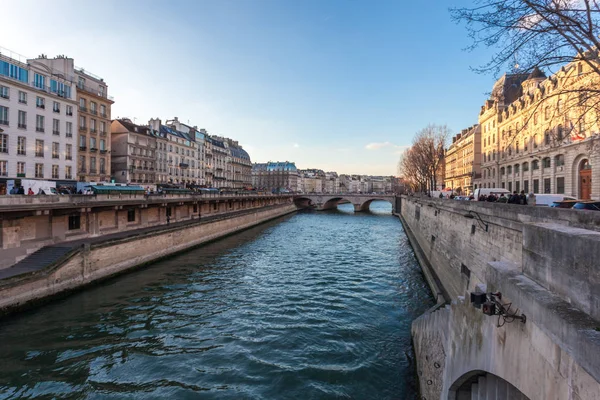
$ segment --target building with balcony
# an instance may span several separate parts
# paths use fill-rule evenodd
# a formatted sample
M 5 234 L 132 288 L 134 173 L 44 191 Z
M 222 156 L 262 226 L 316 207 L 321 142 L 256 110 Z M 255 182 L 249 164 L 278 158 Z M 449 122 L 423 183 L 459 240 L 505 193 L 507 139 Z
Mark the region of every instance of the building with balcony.
M 34 59 L 29 59 L 4 49 L 0 49 L 0 194 L 5 194 L 7 180 L 30 178 L 54 180 L 59 183 L 70 184 L 74 183 L 76 160 L 76 143 L 73 133 L 77 122 L 76 96 L 73 59 L 62 56 L 50 59 L 43 55 Z
M 108 95 L 108 87 L 103 78 L 94 75 L 82 68 L 75 68 L 77 95 L 77 106 L 78 114 L 77 118 L 78 144 L 77 148 L 78 166 L 77 176 L 79 181 L 96 182 L 108 181 L 111 177 L 111 134 L 110 130 L 111 124 L 111 107 L 114 102 L 113 98 Z
M 122 183 L 144 185 L 155 185 L 158 181 L 157 158 L 158 148 L 160 143 L 166 146 L 167 140 L 164 134 L 160 131 L 155 130 L 148 126 L 137 125 L 128 119 L 118 119 L 111 122 L 111 161 L 112 175 L 116 183 Z
M 298 192 L 298 170 L 294 162 L 272 162 L 270 161 L 266 163 L 257 163 L 253 164 L 251 172 L 252 176 L 252 186 L 260 190 L 273 191 L 277 191 L 288 190 L 294 192 Z
M 192 140 L 195 144 L 195 149 L 193 153 L 195 156 L 195 161 L 194 163 L 195 167 L 193 185 L 204 187 L 205 185 L 205 169 L 204 154 L 205 138 L 207 133 L 204 129 L 200 129 L 196 126 L 191 126 L 180 122 L 177 116 L 171 120 L 167 120 L 166 125 L 175 130 L 184 134 Z
M 481 178 L 481 132 L 480 125 L 474 125 L 466 129 L 452 138 L 452 143 L 446 151 L 444 159 L 445 163 L 445 175 L 444 180 L 445 188 L 451 188 L 454 192 L 470 196 L 477 187 L 474 181 Z
M 513 191 L 565 194 L 584 199 L 600 199 L 600 138 L 597 113 L 594 107 L 598 100 L 597 92 L 582 92 L 581 88 L 597 88 L 600 84 L 597 74 L 582 60 L 575 60 L 550 77 L 537 69 L 528 74 L 505 75 L 497 81 L 493 88 L 491 96 L 482 107 L 479 117 L 482 133 L 482 176 L 480 182 L 482 187 L 501 187 Z

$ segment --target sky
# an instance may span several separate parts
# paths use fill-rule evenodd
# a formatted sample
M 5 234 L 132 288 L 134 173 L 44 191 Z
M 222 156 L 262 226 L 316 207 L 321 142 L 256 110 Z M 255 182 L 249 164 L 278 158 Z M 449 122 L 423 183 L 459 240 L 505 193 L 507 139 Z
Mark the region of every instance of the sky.
M 253 162 L 294 161 L 299 168 L 316 168 L 350 174 L 397 175 L 397 163 L 401 152 L 409 146 L 415 133 L 430 124 L 447 125 L 455 133 L 476 123 L 479 110 L 497 77 L 474 73 L 469 67 L 481 65 L 489 58 L 490 50 L 464 51 L 470 43 L 465 28 L 451 21 L 447 7 L 472 5 L 468 0 L 390 1 L 287 0 L 137 1 L 132 0 L 74 1 L 0 0 L 3 18 L 0 28 L 0 46 L 28 57 L 64 55 L 74 58 L 77 66 L 103 78 L 114 101 L 112 118 L 127 117 L 142 125 L 157 117 L 164 121 L 173 117 L 214 134 L 235 139 L 249 152 Z

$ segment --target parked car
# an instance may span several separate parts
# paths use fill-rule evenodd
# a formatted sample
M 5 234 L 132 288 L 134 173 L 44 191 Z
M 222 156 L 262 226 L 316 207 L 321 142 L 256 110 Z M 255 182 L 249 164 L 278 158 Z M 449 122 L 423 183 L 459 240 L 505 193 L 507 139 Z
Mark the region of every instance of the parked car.
M 573 208 L 573 206 L 579 202 L 581 201 L 577 200 L 563 200 L 561 201 L 554 201 L 551 205 L 550 203 L 550 207 L 557 208 L 564 208 L 568 209 Z
M 474 195 L 474 199 L 475 201 L 479 201 L 479 197 L 483 195 L 488 196 L 492 194 L 497 197 L 501 197 L 501 194 L 505 194 L 506 197 L 510 196 L 511 192 L 506 189 L 502 188 L 477 188 L 479 189 L 475 189 Z
M 573 207 L 573 209 L 582 210 L 587 210 L 600 211 L 600 201 L 580 201 L 582 202 L 577 202 Z

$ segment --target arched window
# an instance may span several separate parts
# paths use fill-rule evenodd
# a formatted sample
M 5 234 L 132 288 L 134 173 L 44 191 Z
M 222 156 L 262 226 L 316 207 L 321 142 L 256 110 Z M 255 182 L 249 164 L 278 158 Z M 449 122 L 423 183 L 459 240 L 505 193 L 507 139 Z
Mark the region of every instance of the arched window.
M 539 143 L 539 138 L 537 134 L 535 136 L 534 134 L 533 141 L 533 145 L 534 149 L 538 147 Z
M 563 166 L 564 164 L 564 155 L 562 154 L 560 154 L 555 156 L 555 165 L 558 166 Z
M 514 170 L 515 174 L 519 173 L 520 166 L 519 164 L 515 164 L 514 166 Z
M 550 168 L 551 164 L 551 160 L 550 157 L 546 157 L 542 160 L 542 164 L 543 168 Z
M 510 175 L 512 172 L 512 168 L 513 167 L 509 166 L 507 168 L 507 175 Z
M 493 168 L 492 171 L 492 177 L 495 178 L 495 168 Z
M 544 140 L 546 145 L 549 145 L 550 143 L 550 134 L 548 130 L 546 130 L 544 134 Z
M 535 160 L 531 162 L 532 166 L 532 170 L 538 170 L 539 168 L 539 160 Z
M 522 165 L 522 171 L 525 172 L 529 171 L 529 164 L 526 162 L 525 161 Z
M 512 148 L 510 145 L 508 148 L 508 155 L 511 156 L 512 154 Z
M 515 143 L 515 152 L 518 153 L 519 153 L 519 143 L 518 139 Z
M 500 175 L 503 176 L 505 175 L 505 169 L 506 168 L 502 167 L 500 169 Z
M 525 139 L 524 137 L 523 144 L 524 150 L 525 152 L 528 151 L 528 144 L 530 140 L 529 136 L 528 138 L 527 136 Z

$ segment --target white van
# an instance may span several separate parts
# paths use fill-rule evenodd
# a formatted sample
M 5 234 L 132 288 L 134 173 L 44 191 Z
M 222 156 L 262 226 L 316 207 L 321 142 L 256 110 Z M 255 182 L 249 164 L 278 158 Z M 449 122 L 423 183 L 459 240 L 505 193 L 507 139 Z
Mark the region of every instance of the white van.
M 474 199 L 474 201 L 478 201 L 479 197 L 483 195 L 488 196 L 491 194 L 493 194 L 498 197 L 502 194 L 505 194 L 506 197 L 510 196 L 511 192 L 506 189 L 502 188 L 476 188 L 474 194 L 473 193 Z
M 561 194 L 534 194 L 536 201 L 536 206 L 550 206 L 554 202 L 566 200 L 578 200 L 574 197 Z

